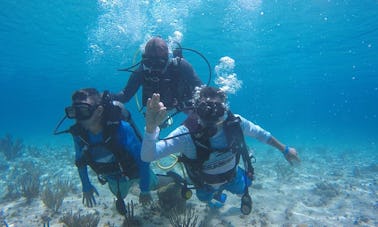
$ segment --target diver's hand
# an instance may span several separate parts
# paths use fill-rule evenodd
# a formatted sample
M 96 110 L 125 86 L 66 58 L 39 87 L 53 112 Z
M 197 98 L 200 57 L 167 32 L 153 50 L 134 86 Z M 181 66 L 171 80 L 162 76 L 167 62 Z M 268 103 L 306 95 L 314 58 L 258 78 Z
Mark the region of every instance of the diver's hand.
M 96 201 L 94 195 L 95 193 L 98 197 L 99 195 L 99 194 L 95 187 L 93 185 L 92 187 L 89 191 L 85 192 L 83 192 L 83 198 L 82 203 L 87 207 L 94 207 L 92 206 L 96 205 Z
M 160 102 L 160 94 L 158 94 L 154 93 L 152 97 L 147 100 L 147 103 L 146 107 L 147 107 L 145 115 L 146 127 L 146 131 L 149 133 L 153 133 L 156 129 L 157 126 L 161 124 L 164 119 L 165 119 L 167 112 L 166 108 L 162 102 Z
M 295 163 L 299 163 L 300 161 L 299 156 L 298 158 L 298 154 L 295 148 L 289 147 L 287 152 L 285 153 L 284 151 L 284 156 L 287 161 L 292 165 Z
M 148 204 L 152 203 L 152 197 L 150 193 L 151 192 L 141 192 L 139 196 L 139 202 L 143 205 L 148 205 Z

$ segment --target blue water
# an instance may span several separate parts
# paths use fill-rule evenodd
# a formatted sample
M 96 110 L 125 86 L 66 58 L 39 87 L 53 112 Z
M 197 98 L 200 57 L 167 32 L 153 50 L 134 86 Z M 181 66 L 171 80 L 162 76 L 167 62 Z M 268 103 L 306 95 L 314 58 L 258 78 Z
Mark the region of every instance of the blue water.
M 259 124 L 282 140 L 292 144 L 325 144 L 331 146 L 348 145 L 364 145 L 376 147 L 378 119 L 377 115 L 378 87 L 378 2 L 373 0 L 357 1 L 326 0 L 308 1 L 234 1 L 218 0 L 202 1 L 198 0 L 174 1 L 105 1 L 34 1 L 19 0 L 15 1 L 2 1 L 0 9 L 0 101 L 1 105 L 0 136 L 10 133 L 31 143 L 44 143 L 67 142 L 69 138 L 64 136 L 58 138 L 51 135 L 56 124 L 64 113 L 64 107 L 70 104 L 70 96 L 75 89 L 86 87 L 96 87 L 100 90 L 108 89 L 115 92 L 123 88 L 129 75 L 116 70 L 132 64 L 134 55 L 149 35 L 159 35 L 166 39 L 176 31 L 183 33 L 182 46 L 195 49 L 204 54 L 214 68 L 221 57 L 228 56 L 235 60 L 235 72 L 243 84 L 242 88 L 229 98 L 231 109 Z M 203 80 L 207 81 L 207 66 L 201 58 L 194 54 L 183 52 Z M 131 101 L 127 106 L 131 109 L 139 126 L 144 127 L 141 115 L 136 112 L 135 102 Z
M 71 137 L 67 135 L 53 136 L 52 132 L 64 113 L 64 108 L 69 105 L 72 92 L 82 87 L 95 87 L 101 90 L 120 91 L 126 84 L 129 74 L 117 70 L 131 65 L 138 60 L 140 48 L 150 36 L 159 35 L 168 40 L 177 31 L 183 35 L 182 46 L 200 51 L 210 63 L 213 75 L 211 85 L 217 77 L 214 69 L 222 57 L 227 56 L 235 61 L 234 72 L 243 85 L 236 93 L 228 95 L 231 109 L 263 127 L 284 143 L 296 148 L 303 163 L 292 171 L 279 153 L 255 140 L 247 140 L 256 152 L 256 185 L 261 187 L 251 189 L 254 202 L 254 211 L 248 218 L 269 219 L 269 223 L 308 223 L 315 226 L 350 226 L 354 224 L 377 226 L 376 212 L 378 205 L 377 191 L 378 95 L 378 0 L 291 0 L 287 1 L 237 0 L 101 0 L 94 1 L 84 0 L 47 1 L 3 0 L 0 4 L 0 140 L 8 133 L 24 140 L 25 145 L 36 145 L 42 149 L 24 149 L 24 156 L 8 162 L 1 156 L 0 198 L 1 202 L 0 221 L 4 213 L 8 222 L 19 226 L 30 225 L 27 220 L 34 220 L 35 226 L 42 226 L 38 220 L 45 208 L 25 205 L 22 200 L 8 201 L 4 197 L 9 186 L 17 183 L 17 176 L 25 173 L 30 164 L 41 169 L 43 182 L 55 177 L 69 177 L 80 186 L 73 160 L 74 154 Z M 208 81 L 208 69 L 203 59 L 191 52 L 184 52 L 184 56 L 190 61 L 203 81 Z M 134 99 L 126 105 L 141 130 L 144 126 L 142 114 L 138 113 Z M 241 217 L 237 206 L 218 219 L 235 217 L 234 225 L 248 220 Z M 77 191 L 75 202 L 64 202 L 64 211 L 78 208 L 82 199 Z M 180 115 L 173 120 L 177 126 L 185 116 Z M 98 206 L 102 216 L 109 212 Z M 36 157 L 25 157 L 37 150 Z M 58 163 L 51 162 L 51 157 L 60 159 Z M 66 121 L 62 129 L 73 123 Z M 104 197 L 112 195 L 106 190 Z M 112 213 L 111 222 L 116 221 Z M 108 189 L 97 185 L 100 190 Z

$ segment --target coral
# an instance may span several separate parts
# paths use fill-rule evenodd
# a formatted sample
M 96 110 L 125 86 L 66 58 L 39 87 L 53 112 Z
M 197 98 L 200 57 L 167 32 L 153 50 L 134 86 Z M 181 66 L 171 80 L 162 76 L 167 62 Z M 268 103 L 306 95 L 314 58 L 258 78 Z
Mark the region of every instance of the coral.
M 21 156 L 21 150 L 22 150 L 24 146 L 22 140 L 20 139 L 18 139 L 14 141 L 11 135 L 10 134 L 6 134 L 5 137 L 0 139 L 0 152 L 2 152 L 7 160 L 13 160 L 17 157 Z
M 135 205 L 131 199 L 131 202 L 128 202 L 126 205 L 126 211 L 125 219 L 122 225 L 124 227 L 131 227 L 142 226 L 141 222 L 134 216 L 134 209 Z
M 63 202 L 65 194 L 64 193 L 59 187 L 55 186 L 50 186 L 52 187 L 46 187 L 43 191 L 41 195 L 41 198 L 44 204 L 49 208 L 55 212 L 57 212 L 61 206 Z
M 158 195 L 159 201 L 159 205 L 162 209 L 163 216 L 169 213 L 173 208 L 177 211 L 182 211 L 185 209 L 186 205 L 186 200 L 182 197 L 181 192 L 181 186 L 175 183 L 171 183 L 158 189 L 157 193 Z
M 6 221 L 5 216 L 3 211 L 1 211 L 0 214 L 0 226 L 3 226 L 8 227 L 8 225 Z
M 17 179 L 17 185 L 18 189 L 17 190 L 21 195 L 22 196 L 26 198 L 29 203 L 33 197 L 34 198 L 38 196 L 40 191 L 40 181 L 39 176 L 35 174 L 30 174 L 26 173 L 22 175 Z
M 66 197 L 67 196 L 69 192 L 73 192 L 75 188 L 75 187 L 70 179 L 63 179 L 59 178 L 54 180 L 51 180 L 51 181 L 44 184 L 44 188 L 41 195 L 41 198 L 44 204 L 49 208 L 55 212 L 58 212 L 59 209 L 62 205 L 65 196 Z
M 147 223 L 152 223 L 157 226 L 160 226 L 158 222 L 157 224 L 156 221 L 160 222 L 162 219 L 157 220 L 153 218 L 156 217 L 161 217 L 163 212 L 164 212 L 162 208 L 160 206 L 158 201 L 155 200 L 147 206 L 145 206 L 142 213 L 141 214 L 143 221 Z
M 43 227 L 50 227 L 50 223 L 51 219 L 50 217 L 46 215 L 42 215 L 41 217 L 43 225 Z
M 302 202 L 308 206 L 313 206 L 318 207 L 325 206 L 334 198 L 340 195 L 340 186 L 335 183 L 331 183 L 324 181 L 316 183 L 315 182 L 315 186 L 311 191 L 312 194 L 316 196 L 312 197 L 309 197 Z
M 6 186 L 7 190 L 4 192 L 5 194 L 3 198 L 6 201 L 11 201 L 20 197 L 22 196 L 18 190 L 18 188 L 16 182 L 10 181 L 6 181 L 7 185 Z
M 40 158 L 45 156 L 46 154 L 46 152 L 44 150 L 37 146 L 33 145 L 27 145 L 25 149 L 25 152 L 32 157 Z
M 172 226 L 177 227 L 196 227 L 197 225 L 198 217 L 200 217 L 194 213 L 196 213 L 194 208 L 192 207 L 194 206 L 190 206 L 186 207 L 183 213 L 184 214 L 182 214 L 175 209 L 172 209 L 169 213 L 168 218 Z M 199 223 L 198 226 L 201 226 L 201 223 Z
M 40 186 L 40 177 L 42 172 L 43 172 L 41 168 L 43 167 L 41 164 L 31 159 L 22 158 L 16 162 L 12 162 L 7 173 L 5 180 L 7 190 L 4 191 L 4 195 L 3 200 L 13 200 L 22 196 L 30 199 L 37 196 L 39 194 Z
M 312 190 L 314 194 L 330 199 L 339 195 L 340 194 L 339 189 L 340 188 L 336 185 L 338 184 L 333 184 L 326 182 L 320 182 L 315 184 L 315 188 Z
M 76 188 L 75 187 L 75 186 L 70 179 L 58 179 L 56 182 L 56 188 L 59 188 L 60 192 L 65 196 L 69 194 L 69 192 L 74 192 Z
M 65 225 L 63 226 L 72 227 L 97 227 L 100 220 L 99 212 L 97 211 L 93 213 L 89 213 L 85 215 L 81 215 L 80 212 L 73 214 L 72 211 L 71 212 L 64 214 L 62 218 L 61 216 L 60 222 L 61 222 Z

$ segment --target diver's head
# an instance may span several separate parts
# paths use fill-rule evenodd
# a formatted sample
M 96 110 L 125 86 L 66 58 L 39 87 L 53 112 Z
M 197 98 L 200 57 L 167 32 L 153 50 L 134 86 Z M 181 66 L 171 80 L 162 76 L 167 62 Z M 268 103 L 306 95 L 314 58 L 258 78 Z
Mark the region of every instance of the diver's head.
M 142 56 L 142 60 L 143 68 L 148 71 L 153 72 L 163 72 L 166 68 L 168 64 L 169 60 L 169 55 L 168 46 L 167 44 L 162 38 L 158 37 L 154 37 L 148 41 L 145 47 L 145 50 Z
M 198 90 L 195 96 L 195 110 L 199 118 L 202 125 L 206 127 L 215 127 L 220 126 L 223 121 L 225 120 L 226 116 L 227 108 L 226 103 L 226 94 L 221 90 L 217 88 L 205 86 Z
M 94 88 L 84 88 L 86 89 L 81 89 L 74 92 L 72 96 L 72 105 L 65 108 L 66 116 L 71 119 L 74 119 L 86 129 L 90 129 L 92 125 L 96 125 L 96 124 L 101 122 L 102 116 L 104 109 L 101 103 L 102 98 L 100 93 Z

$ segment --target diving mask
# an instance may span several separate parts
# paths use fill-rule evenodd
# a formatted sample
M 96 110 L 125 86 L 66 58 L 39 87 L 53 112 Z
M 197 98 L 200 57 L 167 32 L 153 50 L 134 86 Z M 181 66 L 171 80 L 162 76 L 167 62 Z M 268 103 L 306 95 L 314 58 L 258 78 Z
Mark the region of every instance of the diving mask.
M 168 59 L 167 58 L 157 57 L 153 57 L 143 56 L 142 60 L 143 68 L 144 70 L 149 71 L 161 71 L 165 69 L 167 65 L 168 61 Z
M 226 108 L 224 104 L 220 102 L 208 101 L 200 101 L 196 106 L 196 111 L 198 115 L 203 122 L 213 123 L 218 122 L 221 117 L 225 115 Z
M 99 105 L 93 106 L 87 103 L 74 103 L 73 105 L 65 108 L 65 112 L 67 117 L 71 119 L 82 120 L 86 120 L 90 118 L 91 117 L 98 106 Z

